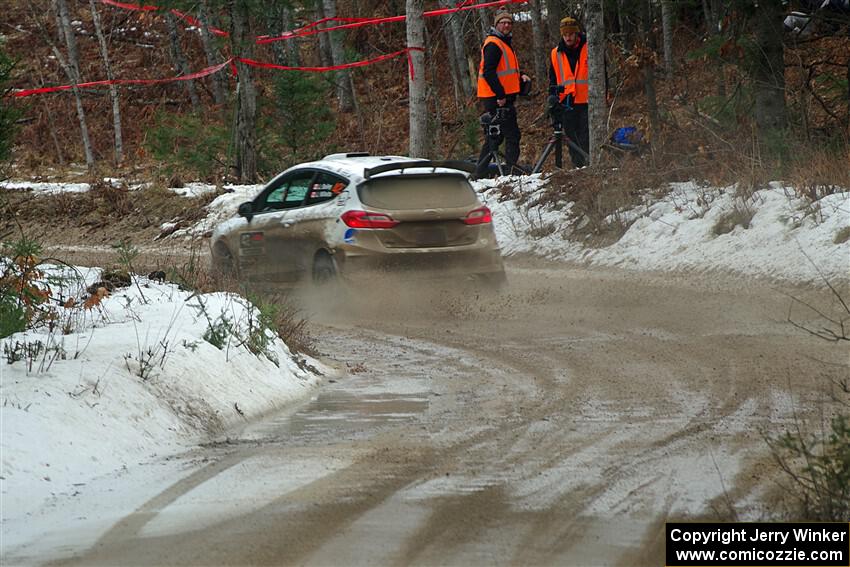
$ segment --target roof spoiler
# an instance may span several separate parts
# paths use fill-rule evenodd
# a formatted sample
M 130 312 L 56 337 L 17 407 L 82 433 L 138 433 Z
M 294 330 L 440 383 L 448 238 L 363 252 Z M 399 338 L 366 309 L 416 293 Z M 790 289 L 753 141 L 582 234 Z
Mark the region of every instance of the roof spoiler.
M 469 162 L 461 161 L 444 161 L 416 160 L 414 161 L 394 162 L 370 168 L 364 169 L 364 178 L 369 179 L 378 174 L 390 171 L 401 171 L 405 169 L 416 168 L 430 168 L 434 169 L 439 168 L 453 169 L 472 174 L 476 169 L 475 165 Z

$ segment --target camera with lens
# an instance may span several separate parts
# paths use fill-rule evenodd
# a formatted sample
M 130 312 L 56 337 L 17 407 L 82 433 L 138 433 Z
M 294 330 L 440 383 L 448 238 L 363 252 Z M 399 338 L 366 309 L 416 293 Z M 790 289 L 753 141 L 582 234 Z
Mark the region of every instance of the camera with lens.
M 506 107 L 501 107 L 496 109 L 493 113 L 487 112 L 483 113 L 478 120 L 489 137 L 498 138 L 501 134 L 501 124 L 506 119 L 510 109 Z
M 564 117 L 565 108 L 561 103 L 557 95 L 550 95 L 547 100 L 548 109 L 553 129 L 557 131 L 561 131 Z

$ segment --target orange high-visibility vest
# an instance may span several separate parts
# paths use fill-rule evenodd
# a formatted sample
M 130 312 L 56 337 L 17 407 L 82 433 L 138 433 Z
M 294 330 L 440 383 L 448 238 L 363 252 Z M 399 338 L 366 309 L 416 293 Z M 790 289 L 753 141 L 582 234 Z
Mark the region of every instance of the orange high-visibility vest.
M 577 64 L 577 69 L 573 70 L 570 65 L 566 54 L 558 51 L 557 47 L 551 50 L 551 62 L 555 73 L 558 86 L 563 86 L 563 91 L 559 97 L 562 103 L 568 94 L 572 94 L 575 103 L 582 103 L 586 104 L 588 101 L 588 79 L 587 44 L 585 43 L 581 49 Z
M 489 43 L 494 43 L 501 49 L 502 53 L 497 69 L 497 75 L 506 95 L 514 94 L 520 92 L 520 76 L 517 59 L 515 54 L 511 47 L 499 38 L 494 36 L 488 36 L 485 40 L 481 51 L 482 55 L 479 67 L 477 94 L 478 98 L 492 97 L 496 96 L 485 79 L 483 74 L 484 68 L 484 50 Z

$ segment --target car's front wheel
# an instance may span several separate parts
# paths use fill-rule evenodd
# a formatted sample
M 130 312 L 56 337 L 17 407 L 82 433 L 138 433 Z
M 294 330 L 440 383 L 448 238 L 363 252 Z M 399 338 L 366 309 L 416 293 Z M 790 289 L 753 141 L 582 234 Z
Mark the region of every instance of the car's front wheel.
M 237 277 L 237 273 L 236 264 L 230 250 L 224 245 L 219 243 L 215 246 L 213 256 L 213 267 L 216 272 L 222 276 L 227 277 Z

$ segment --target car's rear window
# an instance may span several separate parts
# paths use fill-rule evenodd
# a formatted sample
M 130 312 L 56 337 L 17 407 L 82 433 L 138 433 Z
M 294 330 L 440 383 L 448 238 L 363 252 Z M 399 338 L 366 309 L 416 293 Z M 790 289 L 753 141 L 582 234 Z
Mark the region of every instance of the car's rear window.
M 438 175 L 423 177 L 402 176 L 371 179 L 359 188 L 360 199 L 366 205 L 378 208 L 404 210 L 412 209 L 469 206 L 477 203 L 477 198 L 471 186 L 464 177 L 455 175 Z

